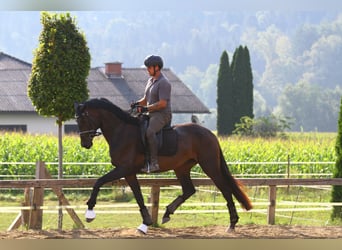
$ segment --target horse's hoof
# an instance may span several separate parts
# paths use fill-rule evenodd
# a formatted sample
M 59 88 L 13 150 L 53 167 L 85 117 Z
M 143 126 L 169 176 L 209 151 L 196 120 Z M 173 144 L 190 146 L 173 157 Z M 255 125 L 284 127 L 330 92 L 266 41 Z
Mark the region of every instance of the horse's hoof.
M 235 233 L 235 228 L 228 227 L 226 230 L 227 233 Z
M 90 210 L 88 209 L 85 214 L 86 220 L 86 222 L 90 223 L 90 222 L 94 220 L 96 216 L 95 212 L 92 210 Z
M 86 222 L 89 223 L 93 221 L 95 219 L 92 219 L 86 218 Z
M 170 221 L 170 217 L 163 217 L 162 220 L 162 224 L 164 224 Z
M 144 224 L 141 224 L 137 229 L 137 231 L 141 233 L 146 234 L 148 229 L 148 226 Z

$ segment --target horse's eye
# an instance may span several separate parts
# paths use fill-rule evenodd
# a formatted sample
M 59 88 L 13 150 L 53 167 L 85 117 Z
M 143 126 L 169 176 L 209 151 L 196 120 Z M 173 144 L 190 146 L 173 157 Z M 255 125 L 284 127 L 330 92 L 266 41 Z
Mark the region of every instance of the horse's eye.
M 75 115 L 75 119 L 81 119 L 79 118 L 84 117 L 88 115 L 85 111 L 84 113 L 78 114 Z

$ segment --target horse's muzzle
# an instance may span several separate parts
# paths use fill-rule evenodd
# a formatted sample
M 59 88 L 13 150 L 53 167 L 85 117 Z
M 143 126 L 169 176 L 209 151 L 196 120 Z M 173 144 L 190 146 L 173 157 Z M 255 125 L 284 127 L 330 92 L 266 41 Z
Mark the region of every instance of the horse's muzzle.
M 82 141 L 81 144 L 81 146 L 87 149 L 90 149 L 91 148 L 93 144 L 92 141 Z

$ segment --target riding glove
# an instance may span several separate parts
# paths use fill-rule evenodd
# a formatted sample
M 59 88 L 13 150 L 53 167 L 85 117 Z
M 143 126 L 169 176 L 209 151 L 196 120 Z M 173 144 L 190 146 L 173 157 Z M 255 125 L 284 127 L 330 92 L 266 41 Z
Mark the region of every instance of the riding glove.
M 137 106 L 137 112 L 140 113 L 144 113 L 148 112 L 148 108 L 145 106 Z
M 130 106 L 132 110 L 133 109 L 136 108 L 139 104 L 139 102 L 133 102 L 135 101 L 131 102 Z

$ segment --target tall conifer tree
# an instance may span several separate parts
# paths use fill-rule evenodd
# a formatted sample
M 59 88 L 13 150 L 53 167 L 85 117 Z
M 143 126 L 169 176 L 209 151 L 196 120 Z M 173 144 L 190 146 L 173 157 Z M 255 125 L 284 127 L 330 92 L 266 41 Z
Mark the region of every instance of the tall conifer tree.
M 243 76 L 244 76 L 243 80 L 244 98 L 243 112 L 242 114 L 243 116 L 247 116 L 251 118 L 254 118 L 253 109 L 253 78 L 251 65 L 250 60 L 250 56 L 248 48 L 245 46 L 242 51 L 243 55 L 242 54 L 243 60 L 243 69 L 242 71 L 244 72 Z
M 242 92 L 241 83 L 241 78 L 242 74 L 240 71 L 242 68 L 242 46 L 238 46 L 240 47 L 236 48 L 233 57 L 232 65 L 231 66 L 233 78 L 233 90 L 234 112 L 233 116 L 234 124 L 239 123 L 240 121 L 241 116 L 242 112 L 241 109 L 243 96 Z
M 235 124 L 240 122 L 241 117 L 247 116 L 254 119 L 253 110 L 253 82 L 252 71 L 250 62 L 250 58 L 248 48 L 240 46 L 235 50 L 233 57 L 232 66 L 233 83 L 234 105 L 234 113 L 233 117 Z
M 218 135 L 230 135 L 235 128 L 235 124 L 233 118 L 232 120 L 233 114 L 233 81 L 231 69 L 230 69 L 228 53 L 225 51 L 221 54 L 220 63 L 218 74 L 217 87 L 217 131 Z

